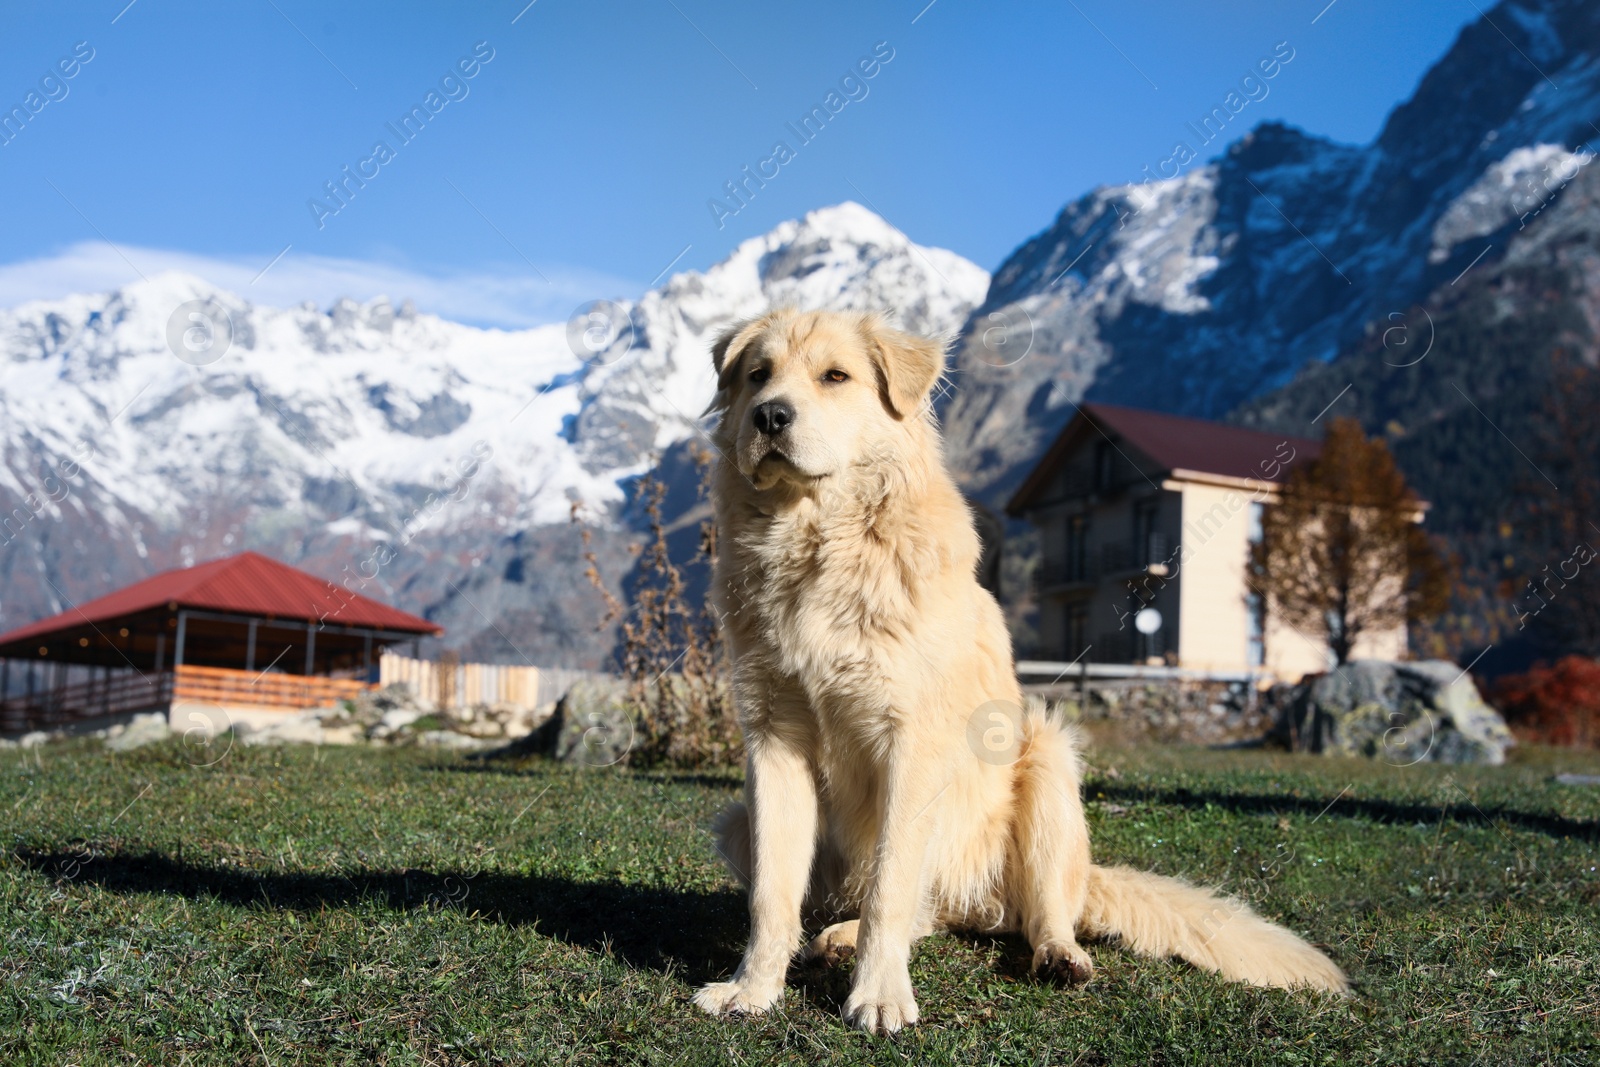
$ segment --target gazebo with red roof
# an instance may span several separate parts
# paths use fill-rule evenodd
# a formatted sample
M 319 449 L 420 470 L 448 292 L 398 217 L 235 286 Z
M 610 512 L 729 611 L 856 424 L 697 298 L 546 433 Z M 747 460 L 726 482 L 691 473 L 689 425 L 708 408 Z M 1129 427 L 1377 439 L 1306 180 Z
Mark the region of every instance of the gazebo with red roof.
M 251 711 L 314 707 L 350 697 L 371 685 L 376 654 L 389 644 L 440 635 L 442 627 L 255 552 L 244 553 L 165 572 L 0 636 L 0 731 L 8 732 L 146 710 L 167 710 L 181 701 Z

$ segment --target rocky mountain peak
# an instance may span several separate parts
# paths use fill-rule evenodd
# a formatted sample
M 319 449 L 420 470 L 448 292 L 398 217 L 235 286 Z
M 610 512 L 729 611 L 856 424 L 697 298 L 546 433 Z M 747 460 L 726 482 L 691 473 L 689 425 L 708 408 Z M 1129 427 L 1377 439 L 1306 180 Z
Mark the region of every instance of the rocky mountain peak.
M 1561 194 L 1600 137 L 1600 7 L 1583 0 L 1519 0 L 1499 4 L 1466 28 L 1369 146 L 1340 145 L 1279 123 L 1262 123 L 1216 158 L 1170 180 L 1098 189 L 1067 205 L 1050 227 L 1020 246 L 996 273 L 992 289 L 957 345 L 955 391 L 944 407 L 952 459 L 973 486 L 999 503 L 1083 398 L 1216 418 L 1289 381 L 1304 365 L 1328 360 L 1363 336 L 1370 323 L 1409 307 L 1485 255 L 1491 264 L 1505 249 L 1504 235 Z M 1004 354 L 996 349 L 997 328 L 1014 341 Z
M 0 497 L 15 514 L 0 561 L 0 630 L 60 609 L 63 603 L 164 568 L 248 546 L 337 575 L 343 567 L 375 569 L 373 594 L 446 621 L 458 646 L 495 625 L 521 627 L 519 646 L 570 649 L 591 636 L 547 615 L 549 588 L 517 580 L 567 527 L 573 504 L 603 523 L 615 516 L 628 484 L 676 443 L 693 434 L 715 387 L 707 351 L 718 329 L 772 307 L 900 310 L 907 328 L 953 336 L 984 294 L 988 274 L 952 252 L 921 247 L 859 204 L 818 209 L 747 242 L 707 271 L 678 273 L 634 302 L 596 304 L 574 331 L 564 322 L 521 331 L 484 330 L 446 321 L 383 297 L 272 309 L 182 272 L 165 272 L 106 293 L 76 295 L 0 311 Z M 484 555 L 502 549 L 528 564 L 484 572 Z M 466 599 L 525 621 L 483 617 Z

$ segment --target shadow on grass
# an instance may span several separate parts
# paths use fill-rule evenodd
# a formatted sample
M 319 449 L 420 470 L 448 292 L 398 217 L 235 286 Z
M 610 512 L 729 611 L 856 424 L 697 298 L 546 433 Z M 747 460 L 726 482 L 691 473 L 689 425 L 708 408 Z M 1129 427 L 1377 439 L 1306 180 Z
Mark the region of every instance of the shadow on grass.
M 350 873 L 268 872 L 194 863 L 157 852 L 127 853 L 23 849 L 15 853 L 23 863 L 52 878 L 95 885 L 120 895 L 167 894 L 234 905 L 306 912 L 374 904 L 394 910 L 447 909 L 512 926 L 536 925 L 540 934 L 592 951 L 608 950 L 628 965 L 679 974 L 692 985 L 724 977 L 733 971 L 747 926 L 747 912 L 741 891 L 695 892 L 492 872 L 432 871 L 412 869 Z
M 446 763 L 424 765 L 422 769 L 431 772 L 498 775 L 512 777 L 547 778 L 553 771 L 569 769 L 550 760 L 535 757 L 526 759 L 454 764 Z M 726 771 L 705 773 L 671 771 L 635 770 L 630 773 L 635 779 L 734 790 L 741 789 L 744 784 L 743 777 Z M 578 769 L 572 769 L 572 773 L 587 774 L 623 773 L 609 768 Z
M 958 929 L 947 930 L 945 935 L 965 944 L 969 949 L 979 952 L 991 952 L 995 955 L 994 974 L 1019 982 L 1037 980 L 1032 969 L 1032 948 L 1024 935 L 1013 932 L 1001 933 Z M 1095 944 L 1093 940 L 1084 939 L 1083 944 Z
M 1446 816 L 1458 823 L 1492 826 L 1502 823 L 1514 828 L 1558 837 L 1600 841 L 1600 821 L 1576 819 L 1493 806 L 1486 808 L 1462 796 L 1457 802 L 1440 805 L 1397 802 L 1382 799 L 1306 797 L 1248 794 L 1180 788 L 1164 789 L 1122 784 L 1097 778 L 1089 786 L 1090 792 L 1110 800 L 1152 803 L 1199 809 L 1211 805 L 1227 811 L 1248 814 L 1300 814 L 1366 818 L 1377 822 L 1401 824 L 1436 823 Z

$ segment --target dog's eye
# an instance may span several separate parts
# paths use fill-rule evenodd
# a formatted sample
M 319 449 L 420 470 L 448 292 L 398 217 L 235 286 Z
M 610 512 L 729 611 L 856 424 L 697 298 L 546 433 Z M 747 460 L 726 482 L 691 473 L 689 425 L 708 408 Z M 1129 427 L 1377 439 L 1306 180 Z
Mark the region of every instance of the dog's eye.
M 763 383 L 769 380 L 771 375 L 769 369 L 763 368 L 752 371 L 749 376 L 749 380 L 753 383 Z
M 825 372 L 824 379 L 827 381 L 837 383 L 843 382 L 848 380 L 848 375 L 844 372 L 837 369 L 833 369 Z

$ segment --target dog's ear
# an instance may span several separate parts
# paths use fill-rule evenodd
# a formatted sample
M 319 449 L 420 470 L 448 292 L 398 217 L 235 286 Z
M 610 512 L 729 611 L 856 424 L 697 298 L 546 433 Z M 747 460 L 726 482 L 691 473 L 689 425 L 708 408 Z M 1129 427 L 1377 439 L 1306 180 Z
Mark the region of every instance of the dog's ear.
M 904 419 L 919 412 L 926 398 L 943 372 L 945 355 L 943 342 L 913 335 L 887 326 L 878 319 L 869 317 L 862 322 L 869 352 L 878 371 L 880 388 L 891 411 L 897 418 Z
M 718 389 L 726 387 L 723 377 L 727 363 L 728 352 L 732 343 L 748 323 L 741 321 L 724 330 L 714 341 L 711 347 L 711 353 L 713 365 L 718 377 Z M 737 351 L 734 359 L 737 361 Z
M 764 317 L 736 322 L 721 333 L 713 343 L 711 349 L 713 365 L 717 375 L 718 398 L 713 406 L 726 406 L 726 395 L 735 378 L 745 350 L 764 324 Z

